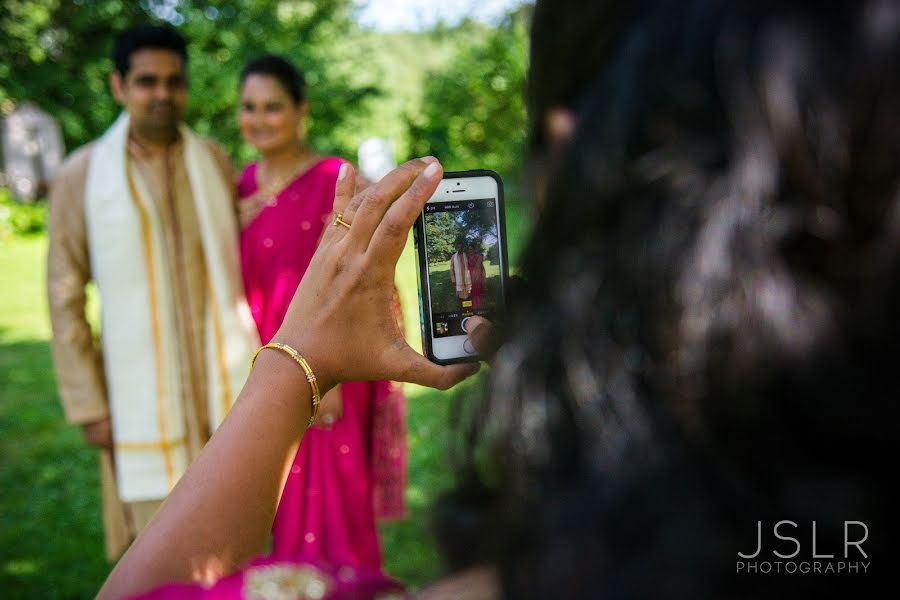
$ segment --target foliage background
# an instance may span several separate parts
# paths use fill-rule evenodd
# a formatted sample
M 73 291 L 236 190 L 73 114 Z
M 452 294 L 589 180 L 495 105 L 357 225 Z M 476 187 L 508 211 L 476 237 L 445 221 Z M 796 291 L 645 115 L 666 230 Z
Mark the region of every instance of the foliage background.
M 167 20 L 189 39 L 190 99 L 187 120 L 197 131 L 218 139 L 239 163 L 253 156 L 241 143 L 235 124 L 238 74 L 245 61 L 264 52 L 276 52 L 291 58 L 306 74 L 311 105 L 308 140 L 318 150 L 353 158 L 360 141 L 373 134 L 394 140 L 398 161 L 413 155 L 434 154 L 450 169 L 492 168 L 511 181 L 518 175 L 524 125 L 524 84 L 528 6 L 515 10 L 496 28 L 469 20 L 452 27 L 440 25 L 427 32 L 380 33 L 361 29 L 355 22 L 353 0 L 225 0 L 200 2 L 185 0 L 5 0 L 0 5 L 0 109 L 7 114 L 20 102 L 30 100 L 60 120 L 67 148 L 72 149 L 98 136 L 113 120 L 119 109 L 108 93 L 107 78 L 112 66 L 108 57 L 114 35 L 120 29 L 139 22 Z
M 189 40 L 190 97 L 187 120 L 196 130 L 220 141 L 238 166 L 254 156 L 240 141 L 235 122 L 238 72 L 246 59 L 268 50 L 288 55 L 306 72 L 311 104 L 308 139 L 317 150 L 355 159 L 359 141 L 373 135 L 392 139 L 398 163 L 414 155 L 433 154 L 452 170 L 491 168 L 505 179 L 511 263 L 527 231 L 527 210 L 520 191 L 521 155 L 525 123 L 523 98 L 529 5 L 522 6 L 495 27 L 471 21 L 420 32 L 383 33 L 363 30 L 356 24 L 353 0 L 2 0 L 0 14 L 0 118 L 28 100 L 59 119 L 69 151 L 100 135 L 119 112 L 107 89 L 110 44 L 116 31 L 137 22 L 166 21 L 178 27 Z M 0 179 L 0 598 L 90 598 L 110 568 L 103 558 L 95 453 L 83 443 L 78 429 L 65 425 L 56 392 L 48 345 L 49 331 L 44 294 L 46 204 L 20 205 L 11 200 Z M 471 394 L 478 381 L 448 394 L 408 387 L 410 519 L 380 526 L 388 571 L 415 588 L 437 577 L 442 569 L 429 529 L 429 507 L 434 498 L 453 483 L 447 459 L 447 410 L 453 394 Z M 415 253 L 407 249 L 397 270 L 409 338 L 418 345 Z
M 425 215 L 425 237 L 427 241 L 426 254 L 429 263 L 449 262 L 451 255 L 456 252 L 456 243 L 462 243 L 465 251 L 471 245 L 483 254 L 497 243 L 497 225 L 493 209 L 483 210 L 447 211 L 429 213 Z

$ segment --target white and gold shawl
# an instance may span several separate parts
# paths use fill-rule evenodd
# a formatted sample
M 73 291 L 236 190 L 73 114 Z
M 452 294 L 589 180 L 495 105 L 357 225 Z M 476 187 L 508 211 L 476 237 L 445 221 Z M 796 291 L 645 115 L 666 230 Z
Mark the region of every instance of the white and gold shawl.
M 88 243 L 93 277 L 99 290 L 101 305 L 101 338 L 114 441 L 114 451 L 118 490 L 122 501 L 131 502 L 164 498 L 188 467 L 183 401 L 179 374 L 180 350 L 177 338 L 171 274 L 164 256 L 164 237 L 159 216 L 142 179 L 130 176 L 127 161 L 128 115 L 124 112 L 93 147 L 87 173 L 85 203 Z M 236 220 L 231 202 L 233 197 L 205 143 L 182 125 L 185 165 L 199 222 L 209 282 L 205 343 L 208 385 L 208 414 L 211 427 L 220 425 L 246 379 L 250 357 L 258 339 L 243 293 L 240 275 Z
M 452 282 L 455 286 L 458 298 L 465 298 L 469 296 L 472 286 L 471 276 L 468 269 L 467 257 L 464 252 L 458 251 L 451 256 L 450 274 Z

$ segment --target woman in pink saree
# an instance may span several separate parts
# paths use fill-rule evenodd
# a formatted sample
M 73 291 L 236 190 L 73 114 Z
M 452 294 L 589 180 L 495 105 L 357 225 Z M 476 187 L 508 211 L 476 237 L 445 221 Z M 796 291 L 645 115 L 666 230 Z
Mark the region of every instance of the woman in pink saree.
M 467 266 L 470 274 L 472 286 L 471 292 L 472 308 L 481 308 L 486 284 L 486 271 L 483 262 L 483 256 L 475 244 L 469 244 L 467 251 Z
M 324 397 L 318 422 L 306 432 L 290 470 L 273 525 L 273 556 L 289 556 L 326 563 L 381 569 L 381 558 L 375 520 L 404 517 L 405 457 L 405 429 L 404 400 L 399 387 L 387 381 L 344 383 Z M 335 183 L 342 159 L 315 155 L 304 145 L 302 127 L 307 111 L 302 74 L 284 58 L 267 55 L 248 63 L 241 75 L 240 126 L 242 137 L 259 151 L 261 159 L 244 167 L 238 182 L 241 262 L 248 302 L 263 344 L 276 333 L 325 227 L 331 226 Z

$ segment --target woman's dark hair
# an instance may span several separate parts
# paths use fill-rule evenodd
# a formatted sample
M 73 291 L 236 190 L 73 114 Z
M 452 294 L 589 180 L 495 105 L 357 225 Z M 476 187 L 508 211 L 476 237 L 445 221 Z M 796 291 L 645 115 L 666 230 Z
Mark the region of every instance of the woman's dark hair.
M 186 40 L 179 32 L 171 27 L 163 25 L 142 24 L 132 27 L 121 32 L 115 40 L 112 51 L 112 58 L 116 70 L 123 78 L 127 76 L 130 66 L 131 55 L 139 50 L 147 48 L 169 50 L 181 57 L 183 63 L 187 65 Z
M 849 0 L 824 3 L 799 0 L 646 0 L 607 53 L 610 58 L 581 91 L 578 132 L 549 180 L 548 200 L 520 263 L 524 286 L 512 300 L 507 320 L 508 338 L 496 357 L 489 398 L 460 410 L 466 414 L 458 486 L 438 504 L 438 534 L 452 568 L 483 560 L 499 565 L 506 598 L 709 598 L 816 593 L 820 596 L 859 595 L 888 569 L 888 514 L 893 507 L 881 458 L 892 454 L 900 389 L 900 238 L 900 3 L 893 0 Z M 817 522 L 818 548 L 843 558 L 844 521 L 862 521 L 868 529 L 865 558 L 852 546 L 847 559 L 870 563 L 871 572 L 857 576 L 741 574 L 738 552 L 752 552 L 761 521 L 765 558 L 772 561 L 772 525 L 790 519 L 803 546 L 795 562 L 812 561 L 811 522 Z M 784 554 L 795 549 L 789 542 L 775 548 Z
M 545 135 L 543 120 L 548 110 L 554 107 L 573 108 L 576 101 L 608 60 L 610 53 L 623 29 L 622 25 L 634 16 L 640 2 L 614 2 L 607 0 L 595 0 L 587 3 L 582 0 L 559 0 L 555 2 L 538 2 L 534 8 L 531 25 L 527 93 L 529 150 L 533 155 L 543 152 L 548 144 Z
M 249 76 L 255 74 L 269 76 L 275 78 L 297 105 L 305 100 L 306 83 L 303 73 L 287 59 L 278 55 L 268 54 L 254 59 L 246 64 L 240 74 L 241 87 Z

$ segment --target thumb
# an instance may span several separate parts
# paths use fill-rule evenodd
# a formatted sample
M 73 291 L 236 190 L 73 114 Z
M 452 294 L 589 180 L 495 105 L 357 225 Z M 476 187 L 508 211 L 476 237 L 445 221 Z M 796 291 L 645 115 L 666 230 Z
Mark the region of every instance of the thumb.
M 463 380 L 477 373 L 481 365 L 477 363 L 468 363 L 444 366 L 436 364 L 430 361 L 403 342 L 402 346 L 396 348 L 392 356 L 388 358 L 391 362 L 388 364 L 404 365 L 394 379 L 437 389 L 446 390 Z

